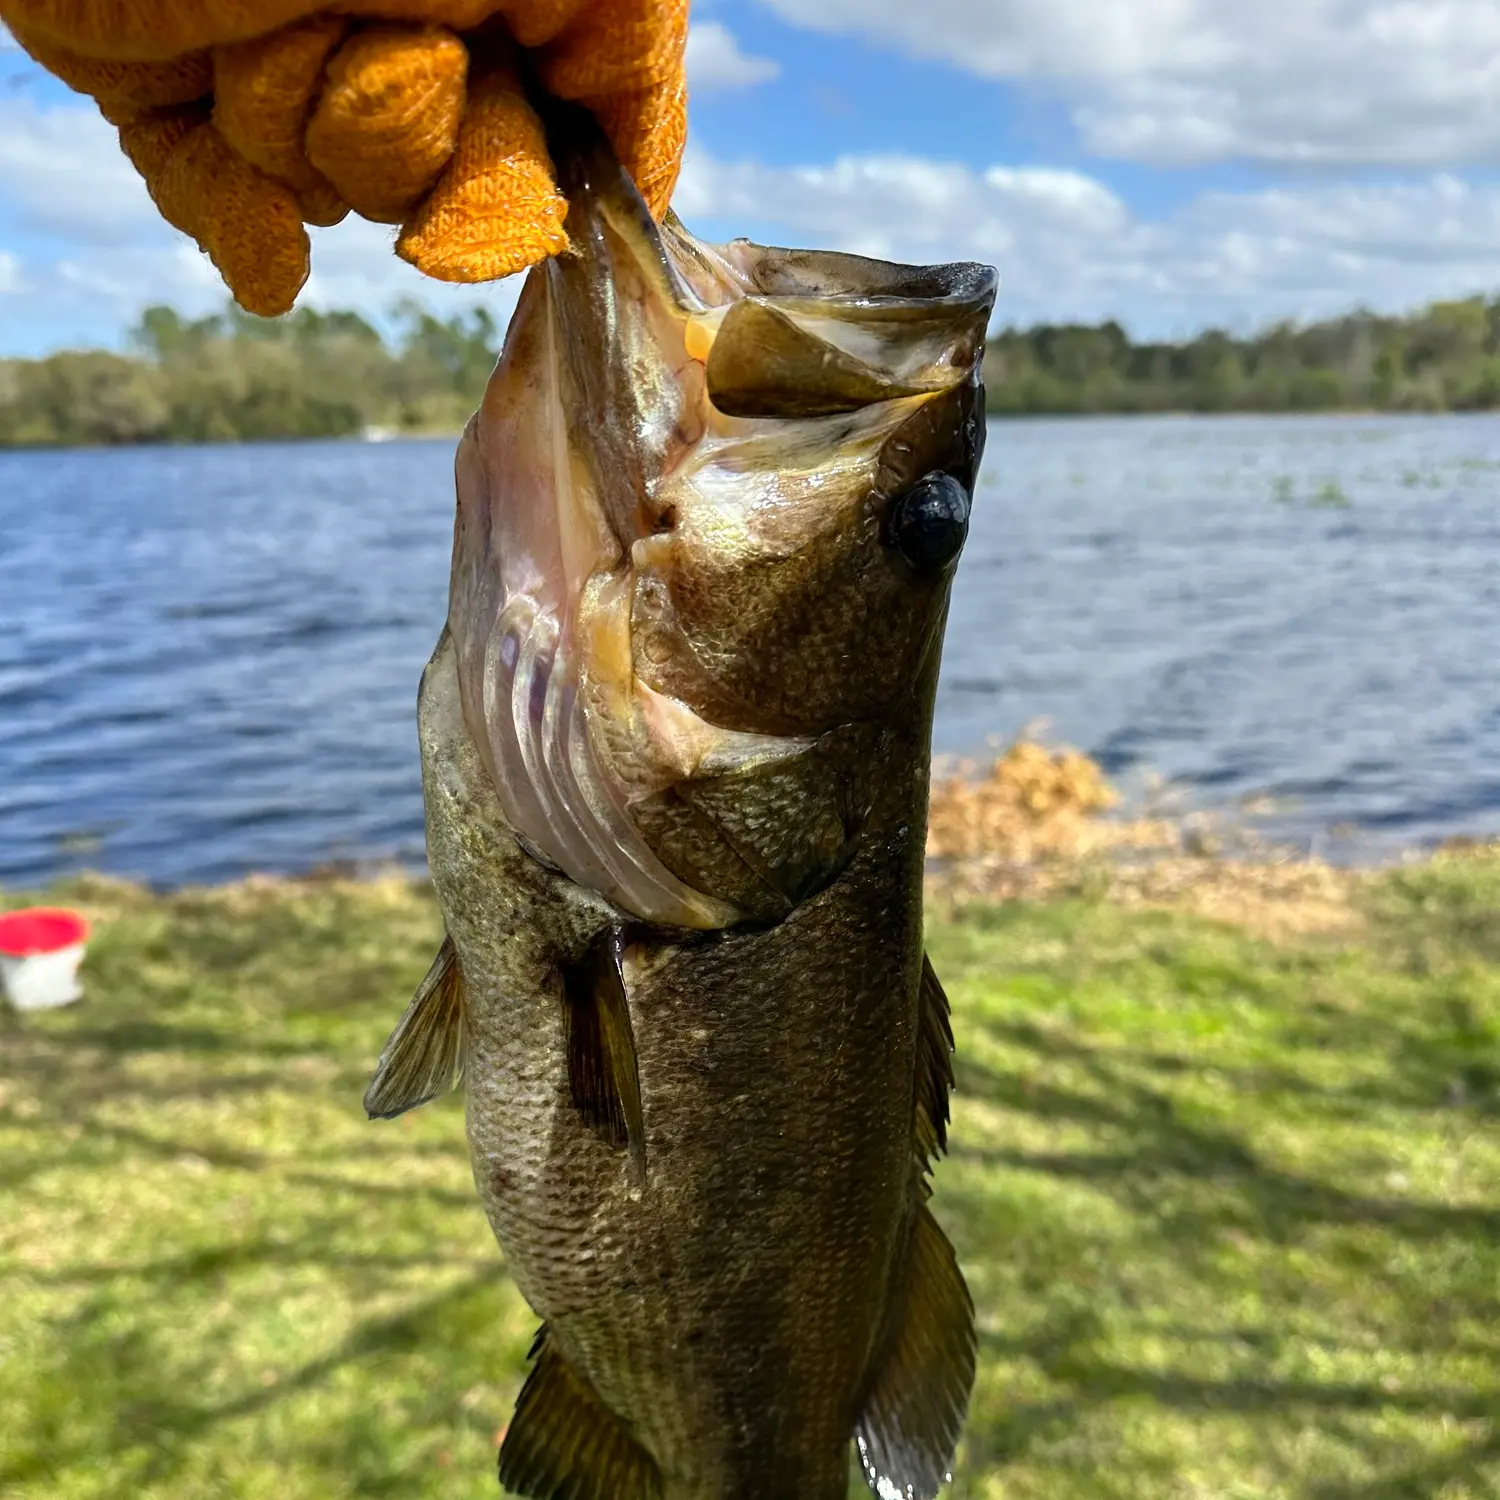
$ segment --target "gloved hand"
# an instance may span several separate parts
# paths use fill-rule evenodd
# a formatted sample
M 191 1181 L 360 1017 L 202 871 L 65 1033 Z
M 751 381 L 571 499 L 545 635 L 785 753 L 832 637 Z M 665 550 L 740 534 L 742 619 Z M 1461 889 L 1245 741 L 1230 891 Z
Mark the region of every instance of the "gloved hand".
M 373 221 L 401 225 L 396 252 L 429 276 L 476 283 L 513 273 L 565 248 L 565 203 L 557 191 L 541 125 L 520 89 L 517 48 L 550 94 L 591 108 L 655 214 L 664 212 L 677 176 L 686 130 L 683 67 L 688 0 L 292 0 L 0 0 L 0 16 L 35 60 L 74 89 L 94 97 L 166 220 L 198 240 L 243 308 L 269 317 L 289 310 L 308 274 L 310 246 L 304 224 L 334 224 L 350 209 Z

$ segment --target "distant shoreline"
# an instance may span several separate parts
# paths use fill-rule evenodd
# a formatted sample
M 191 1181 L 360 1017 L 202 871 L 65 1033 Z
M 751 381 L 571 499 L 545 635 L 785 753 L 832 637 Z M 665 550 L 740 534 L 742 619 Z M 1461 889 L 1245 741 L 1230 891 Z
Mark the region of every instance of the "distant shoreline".
M 125 352 L 68 350 L 37 358 L 0 358 L 0 449 L 310 439 L 380 434 L 445 437 L 461 429 L 479 403 L 503 346 L 504 328 L 482 308 L 441 321 L 412 302 L 395 308 L 390 336 L 353 311 L 299 309 L 282 319 L 258 319 L 232 306 L 205 318 L 189 319 L 168 306 L 148 307 L 124 341 Z M 1250 416 L 1269 417 L 1438 415 L 1500 410 L 1500 299 L 1475 296 L 1392 317 L 1362 311 L 1312 324 L 1281 323 L 1245 337 L 1211 329 L 1177 341 L 1138 341 L 1117 321 L 1004 328 L 987 338 L 984 361 L 988 415 L 999 418 Z
M 1351 860 L 1262 837 L 1221 818 L 1173 820 L 1111 815 L 1102 818 L 1076 817 L 1009 828 L 989 846 L 963 850 L 928 846 L 924 882 L 927 897 L 941 902 L 962 894 L 997 899 L 1042 898 L 1082 886 L 1094 891 L 1170 888 L 1173 901 L 1189 899 L 1195 884 L 1207 889 L 1321 886 L 1348 889 L 1404 871 L 1423 870 L 1455 861 L 1500 862 L 1500 832 L 1479 832 L 1369 851 L 1369 857 Z M 161 881 L 86 864 L 0 884 L 0 911 L 20 898 L 46 900 L 79 884 L 164 900 L 194 892 L 371 886 L 391 882 L 422 889 L 432 883 L 426 861 L 384 857 L 329 859 L 294 868 L 249 868 L 223 878 Z M 940 821 L 944 788 L 935 785 L 933 806 Z
M 1238 410 L 1218 411 L 1175 409 L 1156 411 L 986 411 L 986 419 L 1010 425 L 1028 422 L 1085 423 L 1109 421 L 1242 421 L 1246 422 L 1297 421 L 1330 421 L 1378 418 L 1395 422 L 1439 418 L 1475 419 L 1500 417 L 1500 407 L 1480 409 L 1384 410 L 1377 408 L 1295 411 Z M 342 433 L 253 437 L 66 443 L 0 443 L 0 454 L 152 450 L 224 447 L 302 446 L 323 443 L 378 446 L 388 442 L 458 442 L 463 426 L 390 431 L 377 436 Z
M 449 441 L 456 443 L 462 437 L 463 427 L 448 429 L 422 429 L 394 432 L 388 436 L 368 437 L 361 434 L 294 435 L 280 436 L 162 440 L 158 439 L 125 442 L 63 443 L 0 443 L 0 453 L 119 452 L 183 449 L 288 446 L 308 446 L 318 444 L 378 447 L 388 442 L 420 441 L 424 442 Z

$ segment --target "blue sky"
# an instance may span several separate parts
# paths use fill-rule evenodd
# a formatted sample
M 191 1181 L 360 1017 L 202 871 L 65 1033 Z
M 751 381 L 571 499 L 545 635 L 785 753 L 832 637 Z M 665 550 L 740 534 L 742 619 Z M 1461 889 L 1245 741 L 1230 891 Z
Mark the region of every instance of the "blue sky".
M 1500 288 L 1500 0 L 918 0 L 696 0 L 690 54 L 693 133 L 676 207 L 699 232 L 845 248 L 907 260 L 983 258 L 1001 269 L 1000 322 L 1116 318 L 1140 336 L 1180 335 L 1211 324 L 1244 331 L 1279 317 L 1311 318 L 1364 304 L 1386 309 Z M 97 115 L 10 46 L 0 50 L 0 353 L 33 353 L 73 343 L 115 343 L 142 306 L 165 299 L 191 310 L 215 306 L 223 291 L 196 248 L 160 223 Z M 377 313 L 399 295 L 420 295 L 441 310 L 483 299 L 507 307 L 515 288 L 455 289 L 424 282 L 389 253 L 389 230 L 348 221 L 316 236 L 307 301 Z

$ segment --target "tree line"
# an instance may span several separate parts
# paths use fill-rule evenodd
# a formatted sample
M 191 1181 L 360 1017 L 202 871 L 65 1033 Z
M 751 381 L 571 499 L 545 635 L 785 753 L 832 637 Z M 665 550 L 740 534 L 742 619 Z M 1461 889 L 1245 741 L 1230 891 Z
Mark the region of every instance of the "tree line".
M 380 428 L 401 432 L 458 430 L 478 402 L 504 332 L 484 308 L 441 319 L 408 300 L 392 310 L 388 337 L 355 312 L 302 309 L 276 321 L 256 318 L 235 308 L 192 320 L 163 305 L 148 309 L 128 337 L 127 352 L 68 351 L 41 358 L 0 360 L 0 446 L 92 445 L 334 437 Z M 1360 312 L 1309 325 L 1283 323 L 1243 339 L 1212 329 L 1184 342 L 1133 342 L 1120 325 L 1048 325 L 1002 331 L 988 346 L 985 369 L 989 409 L 1001 415 L 1252 411 L 1257 412 L 1475 410 L 1500 408 L 1500 297 L 1439 302 L 1402 317 Z
M 989 410 L 1004 414 L 1195 412 L 1274 412 L 1487 410 L 1500 406 L 1500 297 L 1437 302 L 1405 316 L 1383 316 L 1364 311 L 1313 324 L 1280 323 L 1254 336 L 1239 338 L 1212 329 L 1188 341 L 1134 343 L 1116 322 L 1100 326 L 1050 325 L 1003 332 L 987 346 L 985 374 Z
M 377 427 L 409 432 L 459 429 L 473 410 L 497 356 L 502 330 L 484 308 L 440 320 L 409 299 L 392 309 L 390 338 L 355 312 L 300 309 L 274 321 L 255 317 L 230 304 L 222 313 L 188 320 L 168 306 L 150 307 L 128 335 L 126 354 L 95 350 L 61 352 L 35 360 L 0 360 L 0 446 L 52 446 L 338 437 Z

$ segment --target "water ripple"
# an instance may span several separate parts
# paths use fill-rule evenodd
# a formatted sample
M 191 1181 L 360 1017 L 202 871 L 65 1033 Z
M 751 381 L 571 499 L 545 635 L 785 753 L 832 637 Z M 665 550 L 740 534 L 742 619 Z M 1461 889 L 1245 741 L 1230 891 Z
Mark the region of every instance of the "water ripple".
M 1115 774 L 1158 770 L 1210 805 L 1267 792 L 1279 800 L 1276 830 L 1310 840 L 1341 823 L 1363 830 L 1362 852 L 1500 828 L 1500 567 L 1500 420 L 1487 417 L 997 423 L 952 611 L 936 732 L 939 750 L 970 754 L 1045 717 L 1055 735 L 1096 753 Z M 423 841 L 414 712 L 416 684 L 445 615 L 453 509 L 451 441 L 0 455 L 0 883 L 28 883 L 85 863 L 168 883 L 228 878 L 252 869 L 304 869 L 332 858 L 421 860 Z M 1314 500 L 1333 483 L 1351 504 L 1333 512 Z

